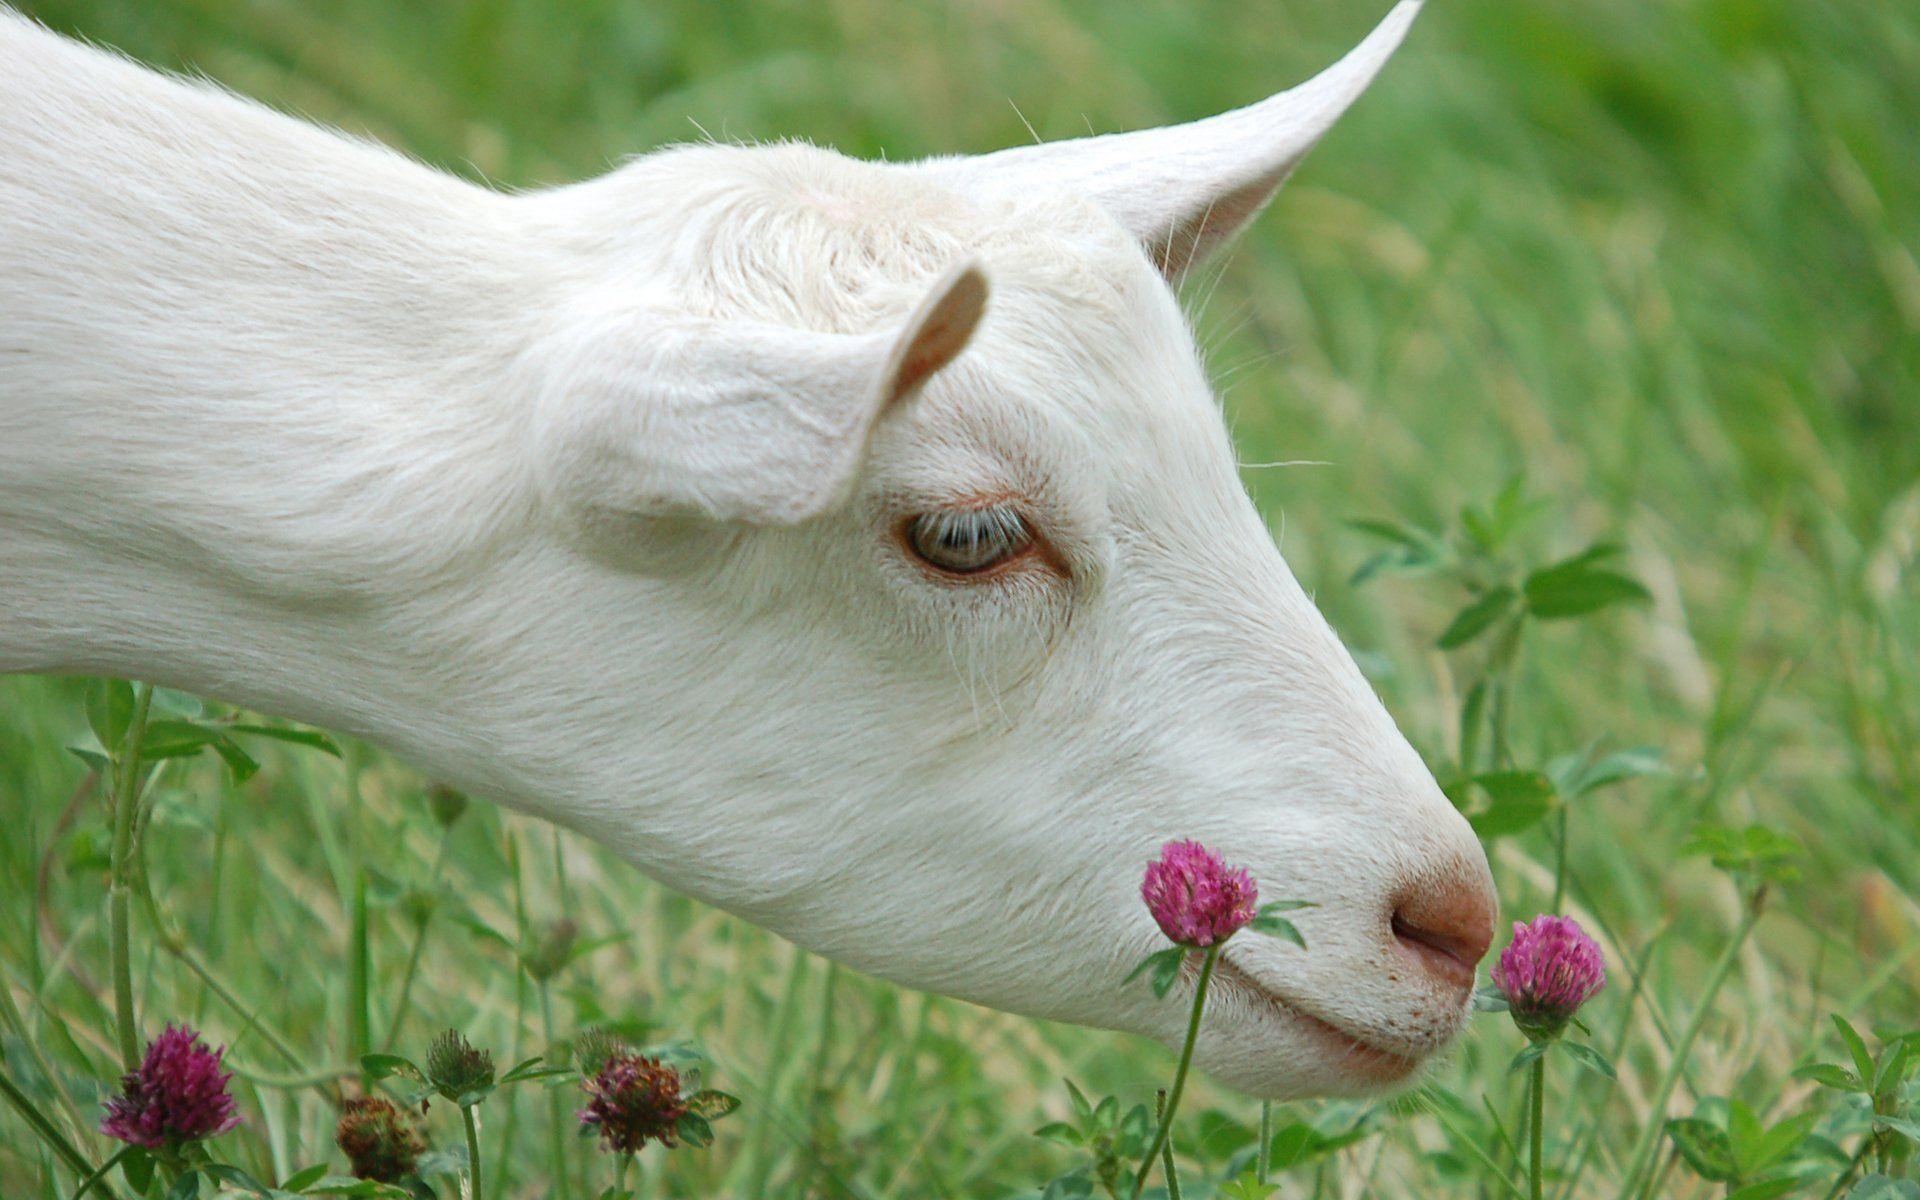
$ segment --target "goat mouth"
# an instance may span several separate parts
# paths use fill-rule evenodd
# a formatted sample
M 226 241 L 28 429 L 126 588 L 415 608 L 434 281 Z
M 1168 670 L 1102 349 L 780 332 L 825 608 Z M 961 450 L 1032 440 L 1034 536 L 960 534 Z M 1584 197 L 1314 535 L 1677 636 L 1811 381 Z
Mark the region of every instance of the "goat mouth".
M 1240 996 L 1256 1007 L 1273 1010 L 1295 1025 L 1305 1029 L 1330 1057 L 1336 1059 L 1347 1073 L 1383 1087 L 1404 1080 L 1420 1068 L 1423 1059 L 1375 1043 L 1310 1010 L 1252 976 L 1224 955 L 1215 962 L 1214 983 Z

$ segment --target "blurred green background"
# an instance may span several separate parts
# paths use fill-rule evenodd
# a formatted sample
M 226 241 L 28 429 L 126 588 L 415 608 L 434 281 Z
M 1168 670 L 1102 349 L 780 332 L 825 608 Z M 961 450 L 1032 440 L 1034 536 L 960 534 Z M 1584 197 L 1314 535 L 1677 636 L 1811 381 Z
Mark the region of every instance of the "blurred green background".
M 1459 598 L 1401 581 L 1348 584 L 1369 547 L 1345 522 L 1388 515 L 1437 524 L 1519 472 L 1557 507 L 1543 550 L 1618 535 L 1657 601 L 1645 611 L 1540 634 L 1525 650 L 1517 735 L 1528 759 L 1587 744 L 1657 745 L 1677 771 L 1575 811 L 1574 911 L 1606 930 L 1615 955 L 1649 954 L 1644 1008 L 1610 992 L 1596 1020 L 1632 1034 L 1619 1085 L 1596 1119 L 1628 1131 L 1646 1115 L 1648 1079 L 1733 919 L 1733 888 L 1675 851 L 1696 819 L 1766 820 L 1805 841 L 1812 857 L 1718 1003 L 1682 1093 L 1779 1088 L 1837 1008 L 1870 1023 L 1920 1012 L 1920 168 L 1920 6 L 1851 0 L 1434 0 L 1395 61 L 1226 262 L 1187 289 L 1245 461 L 1307 461 L 1245 474 L 1294 565 L 1430 758 L 1448 758 L 1459 690 L 1434 640 Z M 1194 118 L 1264 96 L 1333 61 L 1385 12 L 1385 0 L 989 0 L 939 5 L 877 0 L 729 3 L 707 0 L 32 0 L 20 7 L 48 23 L 508 188 L 573 180 L 670 140 L 797 137 L 894 160 L 1101 131 Z M 1143 1043 L 1002 1016 L 861 979 L 653 886 L 582 843 L 488 809 L 457 827 L 410 1037 L 453 1022 L 517 1057 L 545 1044 L 540 999 L 501 943 L 570 911 L 590 937 L 618 938 L 562 973 L 551 996 L 557 1033 L 609 1019 L 703 1041 L 746 1106 L 711 1151 L 673 1155 L 661 1195 L 904 1196 L 1010 1195 L 1059 1169 L 1058 1152 L 1027 1131 L 1066 1110 L 1061 1076 L 1139 1097 L 1165 1076 L 1170 1056 Z M 353 804 L 343 768 L 326 758 L 282 756 L 237 790 L 208 764 L 170 774 L 149 852 L 156 892 L 205 957 L 315 1069 L 339 1062 L 346 866 L 358 852 L 378 870 L 372 955 L 381 1021 L 411 944 L 402 893 L 426 885 L 438 838 L 407 769 L 369 756 Z M 83 768 L 60 748 L 85 730 L 75 682 L 0 679 L 0 965 L 44 1058 L 83 1112 L 113 1058 L 102 984 L 101 821 L 92 803 L 68 805 Z M 1317 1185 L 1324 1195 L 1478 1194 L 1438 1112 L 1421 1111 L 1340 1153 Z M 258 1077 L 291 1071 L 190 970 L 155 948 L 137 963 L 148 1011 L 200 1019 Z M 282 1171 L 326 1147 L 332 1112 L 315 1092 L 248 1085 L 245 1160 Z M 1485 1026 L 1435 1076 L 1434 1089 L 1507 1106 L 1511 1030 Z M 490 1131 L 513 1195 L 539 1196 L 545 1110 L 529 1093 L 514 1124 Z M 1540 832 L 1497 845 L 1494 860 L 1509 911 L 1532 912 L 1552 885 Z M 22 1130 L 0 1115 L 0 1195 L 39 1195 L 44 1163 Z M 1229 1149 L 1254 1106 L 1204 1087 L 1193 1109 Z M 1370 1111 L 1365 1105 L 1295 1105 L 1286 1116 L 1332 1128 Z M 1609 1141 L 1581 1193 L 1609 1194 Z M 3 1041 L 10 1065 L 31 1059 L 15 1030 Z

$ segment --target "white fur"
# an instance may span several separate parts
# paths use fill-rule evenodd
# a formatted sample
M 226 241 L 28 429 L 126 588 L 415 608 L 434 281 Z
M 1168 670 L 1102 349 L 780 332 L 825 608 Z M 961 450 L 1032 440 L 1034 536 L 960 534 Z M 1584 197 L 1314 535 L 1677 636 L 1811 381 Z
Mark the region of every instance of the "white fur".
M 859 969 L 1005 1009 L 1177 1039 L 1185 1006 L 1119 980 L 1159 940 L 1136 894 L 1140 868 L 1165 838 L 1197 836 L 1254 869 L 1268 897 L 1308 898 L 1307 952 L 1251 934 L 1232 943 L 1234 968 L 1284 1003 L 1227 985 L 1211 1008 L 1200 1061 L 1228 1081 L 1271 1096 L 1356 1089 L 1381 1077 L 1318 1019 L 1413 1060 L 1432 1054 L 1461 1026 L 1462 994 L 1423 975 L 1386 927 L 1394 905 L 1435 888 L 1489 894 L 1483 854 L 1283 563 L 1245 491 L 1185 322 L 1163 278 L 1251 216 L 1390 52 L 1414 10 L 1408 4 L 1324 82 L 1196 127 L 923 164 L 870 164 L 801 144 L 670 148 L 572 188 L 510 196 L 57 37 L 0 10 L 0 668 L 150 679 L 370 738 L 438 777 L 585 832 L 665 882 Z M 1052 551 L 987 582 L 942 581 L 911 563 L 894 535 L 911 515 L 987 499 L 1011 500 Z

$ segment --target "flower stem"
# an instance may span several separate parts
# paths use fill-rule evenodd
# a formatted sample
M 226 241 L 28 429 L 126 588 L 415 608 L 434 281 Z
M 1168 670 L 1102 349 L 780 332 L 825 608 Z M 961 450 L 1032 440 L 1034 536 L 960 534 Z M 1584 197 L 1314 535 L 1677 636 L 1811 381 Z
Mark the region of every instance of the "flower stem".
M 238 1038 L 257 1032 L 294 1071 L 306 1071 L 303 1061 L 285 1037 L 261 1019 L 257 1009 L 249 1008 L 227 984 L 191 950 L 187 937 L 166 918 L 153 894 L 150 876 L 144 862 L 143 847 L 136 841 L 134 878 L 141 903 L 158 947 L 192 971 L 215 996 L 245 1021 Z
M 14 1000 L 11 982 L 4 973 L 0 973 L 0 1024 L 14 1032 L 32 1065 L 53 1089 L 56 1098 L 67 1119 L 69 1129 L 76 1131 L 86 1129 L 87 1125 L 67 1090 L 60 1083 L 38 1040 L 30 1033 L 24 1017 Z M 4 1048 L 0 1048 L 0 1069 L 4 1068 L 6 1057 Z
M 1268 1183 L 1271 1170 L 1271 1146 L 1273 1135 L 1273 1101 L 1262 1101 L 1260 1120 L 1260 1140 L 1256 1160 L 1256 1181 L 1263 1186 Z
M 110 864 L 109 935 L 118 1043 L 125 1073 L 133 1073 L 141 1065 L 130 966 L 130 910 L 135 818 L 138 805 L 139 755 L 151 705 L 152 685 L 140 684 L 135 689 L 134 706 L 116 765 L 113 800 L 113 837 Z
M 104 1181 L 109 1172 L 137 1148 L 127 1145 L 120 1148 L 96 1170 L 86 1177 L 73 1195 L 72 1200 L 83 1200 L 86 1195 L 97 1188 L 103 1195 L 112 1196 L 111 1192 Z
M 567 1200 L 570 1191 L 567 1170 L 566 1120 L 567 1116 L 566 1097 L 558 1090 L 549 1091 L 549 1128 L 548 1133 L 552 1195 L 558 1200 Z M 549 1064 L 558 1063 L 562 1048 L 555 1038 L 549 979 L 538 980 L 538 994 L 545 1045 L 544 1052 Z
M 1843 1171 L 1823 1198 L 1823 1200 L 1838 1200 L 1872 1150 L 1876 1139 L 1870 1131 L 1863 1139 L 1859 1149 L 1846 1165 Z
M 411 998 L 433 914 L 430 907 L 424 914 L 414 935 L 397 1000 L 384 1043 L 382 1052 L 393 1053 L 411 1005 Z M 449 848 L 451 830 L 450 825 L 442 829 L 427 887 L 437 894 Z
M 1170 1140 L 1162 1144 L 1161 1151 L 1162 1168 L 1169 1200 L 1183 1200 Z M 1164 1116 L 1167 1094 L 1164 1089 L 1157 1093 L 1156 1104 L 1156 1116 Z
M 223 1059 L 222 1066 L 236 1077 L 261 1088 L 283 1091 L 296 1091 L 314 1088 L 322 1089 L 330 1095 L 337 1093 L 342 1081 L 359 1077 L 361 1070 L 360 1064 L 339 1064 L 311 1069 L 298 1069 L 296 1073 L 280 1074 L 255 1069 L 230 1058 Z
M 473 1107 L 462 1104 L 461 1109 L 469 1158 L 467 1200 L 482 1200 L 481 1162 L 479 1150 L 477 1123 Z
M 1217 942 L 1206 949 L 1196 987 L 1184 1043 L 1165 1109 L 1153 1142 L 1143 1159 L 1130 1193 L 1131 1200 L 1138 1200 L 1156 1159 L 1169 1140 L 1174 1119 L 1184 1088 L 1197 1040 L 1207 990 L 1221 945 Z
M 1568 808 L 1562 802 L 1557 816 L 1555 885 L 1550 911 L 1555 914 L 1564 914 L 1568 877 L 1569 843 L 1570 832 Z
M 173 956 L 193 973 L 223 1003 L 244 1021 L 237 1038 L 256 1031 L 272 1050 L 294 1071 L 312 1074 L 298 1053 L 281 1033 L 260 1019 L 258 1008 L 247 1006 L 221 978 L 189 949 L 183 946 L 172 950 Z
M 345 769 L 349 808 L 346 837 L 351 868 L 350 884 L 346 1030 L 347 1059 L 358 1064 L 372 1049 L 370 1011 L 370 934 L 364 838 L 364 807 L 362 783 L 366 752 L 355 742 L 345 747 Z M 361 1082 L 363 1089 L 372 1089 L 373 1076 L 363 1073 Z
M 22 1118 L 75 1174 L 85 1180 L 104 1173 L 104 1167 L 98 1173 L 49 1118 L 9 1077 L 4 1071 L 0 1071 L 0 1093 L 17 1111 Z
M 803 987 L 808 974 L 809 956 L 795 947 L 788 973 L 772 1024 L 773 1035 L 768 1045 L 776 1048 L 788 1046 L 793 1038 L 801 1007 Z M 738 1169 L 745 1183 L 736 1194 L 757 1197 L 766 1194 L 773 1165 L 771 1143 L 774 1128 L 771 1122 L 762 1121 L 749 1126 L 747 1150 Z M 770 1098 L 778 1095 L 786 1059 L 776 1052 L 766 1071 L 764 1087 Z
M 1507 719 L 1508 705 L 1508 683 L 1503 676 L 1495 680 L 1492 686 L 1490 756 L 1493 768 L 1498 771 L 1508 759 Z
M 1489 713 L 1490 741 L 1490 770 L 1504 770 L 1510 761 L 1509 744 L 1509 708 L 1524 619 L 1512 620 L 1496 639 L 1489 663 L 1491 703 Z
M 1543 1165 L 1545 1066 L 1545 1055 L 1541 1054 L 1531 1065 L 1530 1088 L 1531 1094 L 1530 1143 L 1530 1200 L 1541 1200 L 1543 1192 Z
M 1626 1169 L 1617 1200 L 1626 1200 L 1634 1194 L 1659 1139 L 1664 1134 L 1666 1105 L 1681 1074 L 1688 1064 L 1691 1046 L 1703 1027 L 1715 997 L 1730 975 L 1742 947 L 1752 932 L 1763 910 L 1767 890 L 1763 887 L 1753 893 L 1740 924 L 1708 975 L 1690 1020 L 1673 1047 L 1671 1060 L 1650 1098 L 1649 1117 L 1626 1160 Z

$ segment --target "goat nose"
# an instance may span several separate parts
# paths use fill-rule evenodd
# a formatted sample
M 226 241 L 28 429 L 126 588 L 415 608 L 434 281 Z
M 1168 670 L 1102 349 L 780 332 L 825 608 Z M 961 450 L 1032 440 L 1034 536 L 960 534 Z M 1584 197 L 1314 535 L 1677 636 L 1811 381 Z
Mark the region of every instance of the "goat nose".
M 1434 980 L 1463 991 L 1472 989 L 1476 965 L 1488 952 L 1494 933 L 1495 903 L 1482 872 L 1473 873 L 1437 884 L 1429 883 L 1404 895 L 1391 914 L 1390 929 L 1401 951 L 1414 959 Z

